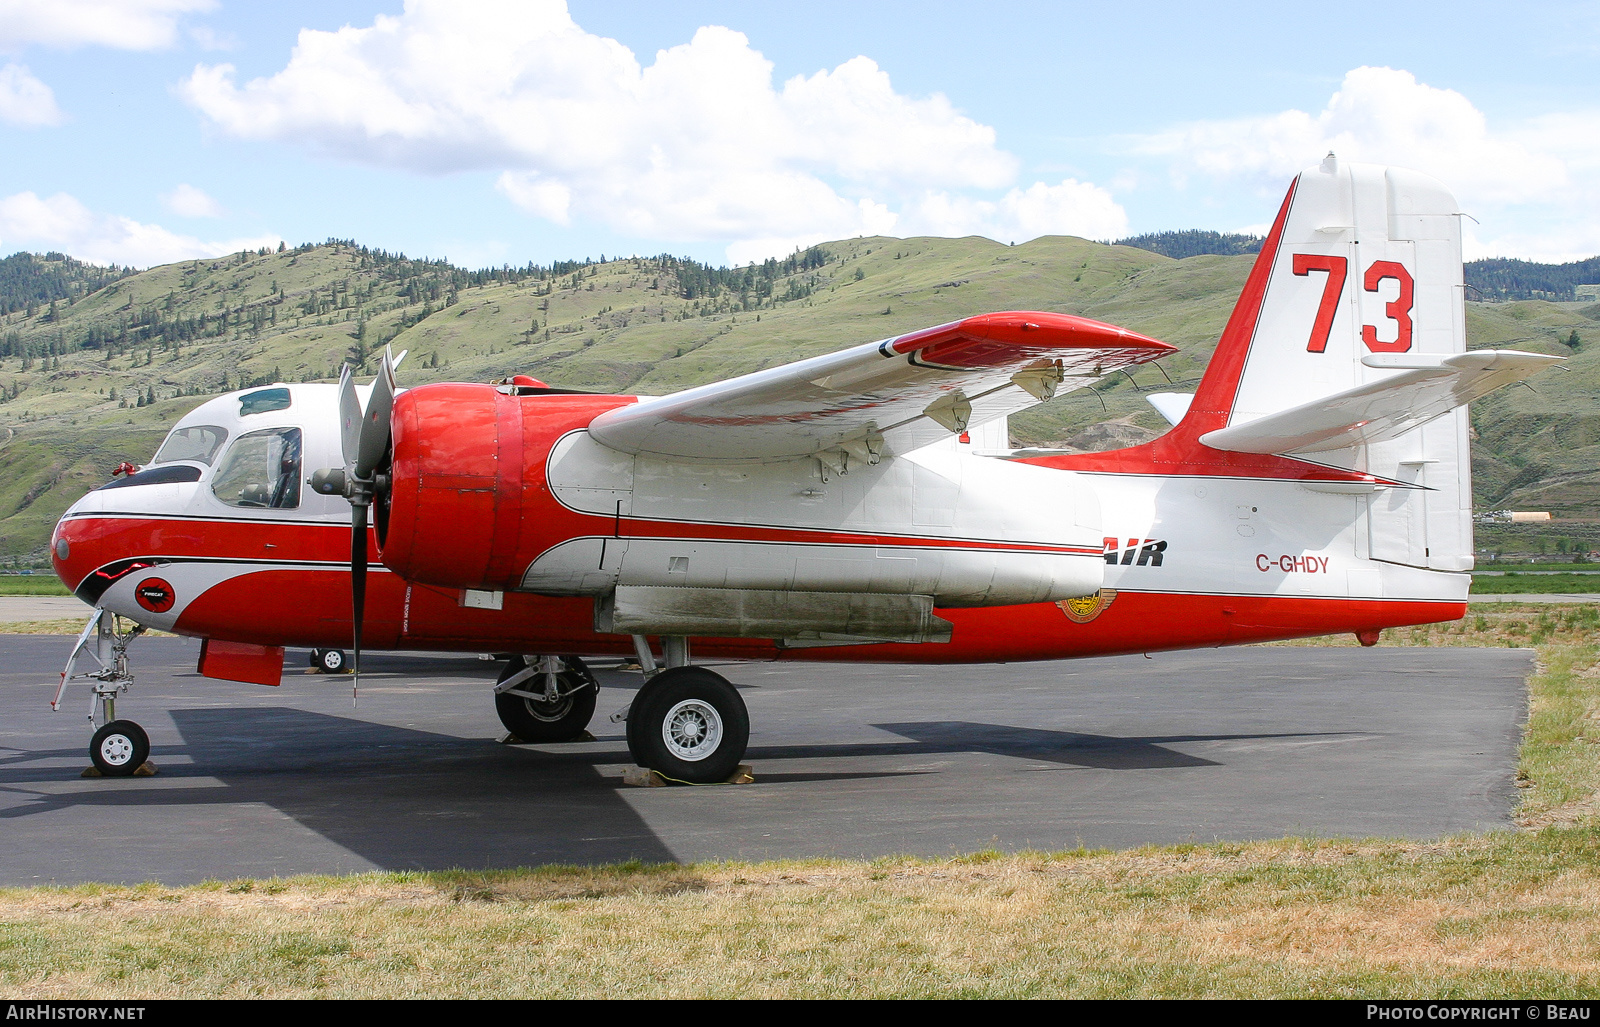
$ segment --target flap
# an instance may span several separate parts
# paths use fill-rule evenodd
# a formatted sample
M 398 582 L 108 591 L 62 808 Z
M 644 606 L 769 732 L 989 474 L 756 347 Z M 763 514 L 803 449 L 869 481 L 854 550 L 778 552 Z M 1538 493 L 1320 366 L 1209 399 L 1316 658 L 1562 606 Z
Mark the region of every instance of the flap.
M 1278 412 L 1201 435 L 1200 442 L 1215 449 L 1262 454 L 1305 454 L 1331 451 L 1389 440 L 1500 387 L 1520 381 L 1564 358 L 1523 352 L 1486 350 L 1449 355 L 1398 355 L 1366 358 L 1367 366 L 1398 369 L 1395 375 Z
M 1170 345 L 1111 325 L 1071 315 L 1027 311 L 987 314 L 610 410 L 590 424 L 591 436 L 604 445 L 623 452 L 708 460 L 783 460 L 832 451 L 873 462 L 883 455 L 908 452 L 990 420 L 1021 410 L 1119 369 L 1149 361 L 1174 351 Z

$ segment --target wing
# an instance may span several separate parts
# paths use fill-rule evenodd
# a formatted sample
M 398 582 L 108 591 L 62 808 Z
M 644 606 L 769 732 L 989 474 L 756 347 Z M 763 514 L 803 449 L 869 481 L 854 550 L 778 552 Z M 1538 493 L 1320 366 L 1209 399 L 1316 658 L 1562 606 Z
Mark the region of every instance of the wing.
M 1362 362 L 1371 367 L 1399 369 L 1398 374 L 1270 415 L 1200 435 L 1200 442 L 1215 449 L 1262 454 L 1309 454 L 1386 441 L 1504 385 L 1520 381 L 1564 358 L 1523 352 L 1487 350 L 1444 356 L 1367 356 Z
M 816 454 L 875 461 L 881 455 L 904 453 L 1088 383 L 1101 375 L 1174 352 L 1174 347 L 1127 330 L 1080 317 L 1046 312 L 1009 312 L 988 314 L 793 363 L 609 411 L 590 424 L 591 434 L 603 445 L 625 452 L 713 460 L 782 460 Z

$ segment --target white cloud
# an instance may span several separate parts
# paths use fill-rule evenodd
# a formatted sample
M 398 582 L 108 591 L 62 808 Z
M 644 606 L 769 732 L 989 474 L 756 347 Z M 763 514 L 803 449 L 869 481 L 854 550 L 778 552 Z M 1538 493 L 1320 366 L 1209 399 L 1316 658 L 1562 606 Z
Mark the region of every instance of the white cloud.
M 1359 67 L 1349 72 L 1324 109 L 1315 115 L 1295 109 L 1265 116 L 1196 123 L 1147 141 L 1146 150 L 1178 156 L 1197 170 L 1223 176 L 1267 175 L 1277 179 L 1292 175 L 1331 150 L 1343 159 L 1400 165 L 1423 171 L 1447 181 L 1461 195 L 1469 194 L 1493 202 L 1512 202 L 1537 197 L 1566 184 L 1567 176 L 1562 161 L 1503 133 L 1491 133 L 1484 115 L 1461 93 L 1420 84 L 1410 72 L 1381 67 Z
M 38 126 L 59 124 L 64 118 L 56 104 L 53 93 L 48 86 L 33 76 L 26 67 L 12 63 L 0 68 L 0 121 L 19 126 Z
M 91 263 L 146 267 L 186 259 L 221 256 L 242 250 L 277 245 L 280 237 L 271 235 L 210 242 L 171 232 L 158 225 L 140 223 L 128 217 L 93 212 L 66 192 L 42 199 L 32 192 L 22 192 L 0 199 L 0 249 L 58 250 Z
M 1181 188 L 1197 173 L 1276 190 L 1291 176 L 1332 150 L 1343 159 L 1406 166 L 1438 177 L 1484 225 L 1466 236 L 1467 257 L 1500 254 L 1547 260 L 1571 259 L 1600 252 L 1600 112 L 1552 114 L 1518 125 L 1497 127 L 1463 94 L 1418 82 L 1411 72 L 1383 67 L 1361 67 L 1350 70 L 1320 113 L 1289 109 L 1271 115 L 1191 123 L 1135 142 L 1139 152 L 1170 158 L 1172 181 Z
M 231 33 L 221 32 L 204 25 L 196 25 L 188 28 L 188 33 L 191 39 L 203 50 L 232 50 L 238 46 L 238 38 Z
M 1026 189 L 1014 188 L 997 201 L 980 200 L 943 193 L 930 193 L 904 217 L 901 226 L 906 234 L 959 235 L 981 234 L 1004 242 L 1021 242 L 1044 235 L 1073 235 L 1096 239 L 1110 239 L 1125 236 L 1129 227 L 1126 212 L 1105 189 L 1069 178 L 1054 187 L 1038 181 Z
M 226 211 L 216 200 L 201 190 L 186 183 L 182 183 L 169 193 L 163 194 L 160 198 L 164 206 L 170 211 L 182 217 L 197 218 L 215 218 L 224 216 Z
M 176 40 L 178 18 L 184 14 L 215 9 L 217 0 L 0 0 L 0 49 L 14 50 L 27 45 L 41 45 L 59 48 L 94 45 L 131 50 L 147 50 L 171 46 Z
M 959 113 L 945 96 L 913 97 L 896 92 L 887 73 L 865 56 L 775 85 L 772 64 L 738 32 L 714 26 L 700 28 L 689 42 L 659 52 L 647 67 L 617 41 L 586 32 L 573 22 L 563 0 L 493 0 L 466 6 L 439 0 L 408 0 L 403 14 L 336 31 L 302 30 L 288 64 L 275 75 L 238 84 L 232 65 L 199 65 L 179 89 L 218 128 L 236 137 L 304 144 L 340 158 L 428 174 L 487 169 L 500 172 L 496 185 L 518 208 L 561 225 L 591 219 L 634 236 L 676 240 L 728 239 L 733 260 L 789 242 L 879 232 L 895 226 L 898 209 L 921 203 L 925 193 L 992 193 L 1014 184 L 1018 161 L 996 146 L 994 130 Z M 990 215 L 969 210 L 962 224 L 1063 224 L 1065 182 L 990 201 Z

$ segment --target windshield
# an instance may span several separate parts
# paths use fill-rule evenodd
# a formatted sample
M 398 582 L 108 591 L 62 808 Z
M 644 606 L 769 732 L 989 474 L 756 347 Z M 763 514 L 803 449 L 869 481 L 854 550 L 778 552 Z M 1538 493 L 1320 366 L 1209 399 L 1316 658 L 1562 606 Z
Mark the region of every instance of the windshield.
M 227 432 L 219 426 L 198 426 L 180 427 L 172 431 L 151 463 L 163 463 L 177 461 L 192 461 L 210 465 L 227 437 Z
M 212 484 L 213 494 L 230 506 L 290 509 L 298 507 L 300 495 L 301 429 L 289 427 L 266 430 L 241 436 L 233 445 Z

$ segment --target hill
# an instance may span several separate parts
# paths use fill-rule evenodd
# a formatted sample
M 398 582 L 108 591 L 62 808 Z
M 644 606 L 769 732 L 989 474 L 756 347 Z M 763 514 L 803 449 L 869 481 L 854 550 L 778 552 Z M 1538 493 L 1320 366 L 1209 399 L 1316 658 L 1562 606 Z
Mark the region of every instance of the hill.
M 571 388 L 659 394 L 990 310 L 1040 308 L 1094 317 L 1164 339 L 1181 348 L 1172 358 L 1032 409 L 1011 421 L 1017 444 L 1107 448 L 1151 438 L 1166 425 L 1141 398 L 1144 391 L 1191 387 L 1201 373 L 1254 258 L 1249 255 L 1170 258 L 1142 248 L 1047 236 L 1016 247 L 978 238 L 860 238 L 829 243 L 753 268 L 719 269 L 671 257 L 611 259 L 475 271 L 368 249 L 347 241 L 184 262 L 113 277 L 54 306 L 13 309 L 0 323 L 0 563 L 42 563 L 51 525 L 69 503 L 123 460 L 144 462 L 172 421 L 210 394 L 270 381 L 332 381 L 344 361 L 365 367 L 386 342 L 412 353 L 399 374 L 403 386 L 439 380 L 486 380 L 523 372 Z M 1514 389 L 1482 403 L 1473 421 L 1479 436 L 1479 500 L 1483 505 L 1549 508 L 1561 515 L 1600 519 L 1600 345 L 1600 322 L 1565 305 L 1533 302 L 1469 305 L 1469 337 L 1473 346 L 1503 345 L 1574 356 L 1572 374 L 1541 377 L 1538 393 Z
M 1556 301 L 1574 301 L 1576 286 L 1600 284 L 1600 256 L 1558 265 L 1537 263 L 1517 259 L 1495 258 L 1469 262 L 1465 267 L 1467 283 L 1486 300 L 1542 299 Z
M 1258 253 L 1264 238 L 1260 236 L 1202 230 L 1184 230 L 1152 233 L 1116 240 L 1114 245 L 1125 245 L 1144 249 L 1177 259 L 1203 255 L 1237 255 Z

